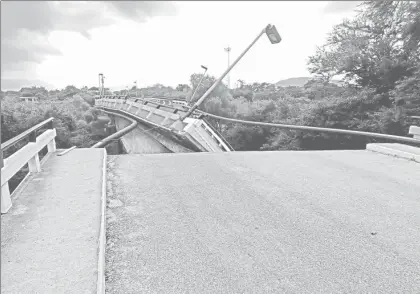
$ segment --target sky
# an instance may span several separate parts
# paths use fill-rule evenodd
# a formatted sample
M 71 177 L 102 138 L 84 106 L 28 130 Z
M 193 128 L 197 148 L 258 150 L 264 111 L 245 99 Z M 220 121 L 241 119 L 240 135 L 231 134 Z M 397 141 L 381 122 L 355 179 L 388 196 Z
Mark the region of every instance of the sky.
M 267 82 L 274 83 L 286 78 L 310 76 L 307 67 L 308 57 L 316 52 L 316 46 L 321 46 L 334 25 L 338 24 L 345 18 L 352 18 L 356 13 L 358 1 L 177 1 L 173 2 L 153 1 L 55 1 L 9 1 L 1 3 L 1 90 L 18 90 L 24 86 L 44 86 L 50 89 L 63 88 L 69 84 L 77 87 L 98 85 L 98 72 L 105 75 L 105 86 L 114 89 L 123 89 L 137 81 L 138 87 L 150 86 L 158 83 L 174 87 L 179 84 L 188 84 L 191 74 L 204 72 L 200 65 L 208 67 L 208 74 L 219 77 L 227 67 L 228 57 L 224 48 L 231 46 L 230 59 L 232 63 L 267 24 L 274 24 L 283 40 L 278 44 L 271 44 L 266 36 L 262 37 L 230 72 L 230 86 L 234 87 L 238 78 L 247 82 Z

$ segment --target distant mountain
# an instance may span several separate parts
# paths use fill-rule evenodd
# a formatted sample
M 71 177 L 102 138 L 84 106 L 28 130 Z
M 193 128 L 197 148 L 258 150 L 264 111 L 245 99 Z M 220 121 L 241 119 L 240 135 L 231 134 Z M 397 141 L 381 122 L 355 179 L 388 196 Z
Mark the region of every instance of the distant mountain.
M 293 86 L 302 87 L 311 79 L 313 79 L 310 77 L 294 77 L 296 78 L 291 78 L 283 80 L 280 81 L 276 83 L 276 86 L 284 87 Z M 342 83 L 341 81 L 337 80 L 331 80 L 330 83 L 338 85 L 341 85 Z
M 310 77 L 297 77 L 293 78 L 289 78 L 284 80 L 282 80 L 276 83 L 276 86 L 286 87 L 291 86 L 296 86 L 301 87 L 309 81 Z

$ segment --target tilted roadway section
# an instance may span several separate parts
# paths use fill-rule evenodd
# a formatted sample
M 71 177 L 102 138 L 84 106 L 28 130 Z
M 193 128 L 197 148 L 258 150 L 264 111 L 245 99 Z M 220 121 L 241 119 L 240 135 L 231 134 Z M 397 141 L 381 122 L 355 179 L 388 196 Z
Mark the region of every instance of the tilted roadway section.
M 208 153 L 108 156 L 106 282 L 107 293 L 419 293 L 420 286 L 420 163 L 363 150 L 355 151 L 300 151 Z

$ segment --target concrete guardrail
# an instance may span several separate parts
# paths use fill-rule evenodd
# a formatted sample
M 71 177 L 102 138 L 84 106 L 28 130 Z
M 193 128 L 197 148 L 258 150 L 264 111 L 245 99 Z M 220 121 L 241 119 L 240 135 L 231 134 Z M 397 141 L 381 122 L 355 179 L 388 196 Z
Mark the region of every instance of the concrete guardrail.
M 1 145 L 1 213 L 6 213 L 11 208 L 12 204 L 8 181 L 26 164 L 28 164 L 30 173 L 36 173 L 41 171 L 41 164 L 39 158 L 39 153 L 46 145 L 48 149 L 48 153 L 56 152 L 56 142 L 55 144 L 56 131 L 53 127 L 53 118 L 50 118 L 33 127 L 19 135 L 7 141 Z M 28 137 L 30 142 L 7 158 L 3 159 L 3 151 L 13 146 L 17 143 Z M 47 127 L 48 129 L 37 137 L 38 130 Z

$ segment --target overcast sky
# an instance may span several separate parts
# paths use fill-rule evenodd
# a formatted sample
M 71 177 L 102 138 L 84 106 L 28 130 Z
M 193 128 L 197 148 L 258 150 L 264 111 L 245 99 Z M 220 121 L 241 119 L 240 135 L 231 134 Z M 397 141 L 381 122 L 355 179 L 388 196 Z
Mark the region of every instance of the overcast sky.
M 227 54 L 223 49 L 230 45 L 232 62 L 268 23 L 275 24 L 283 40 L 273 46 L 264 35 L 231 72 L 231 87 L 239 78 L 249 82 L 273 82 L 292 77 L 309 76 L 306 64 L 308 56 L 314 53 L 317 45 L 322 45 L 333 25 L 355 14 L 354 10 L 359 2 L 331 1 L 306 2 L 300 1 L 242 2 L 238 1 L 196 2 L 127 2 L 123 1 L 113 2 L 82 2 L 10 1 L 1 3 L 1 81 L 3 90 L 18 89 L 23 86 L 42 85 L 48 88 L 62 88 L 70 84 L 80 87 L 98 85 L 98 72 L 104 73 L 106 86 L 113 88 L 131 87 L 136 79 L 139 87 L 160 83 L 172 86 L 182 83 L 189 83 L 190 74 L 203 71 L 199 65 L 207 65 L 209 74 L 219 76 L 227 66 Z

